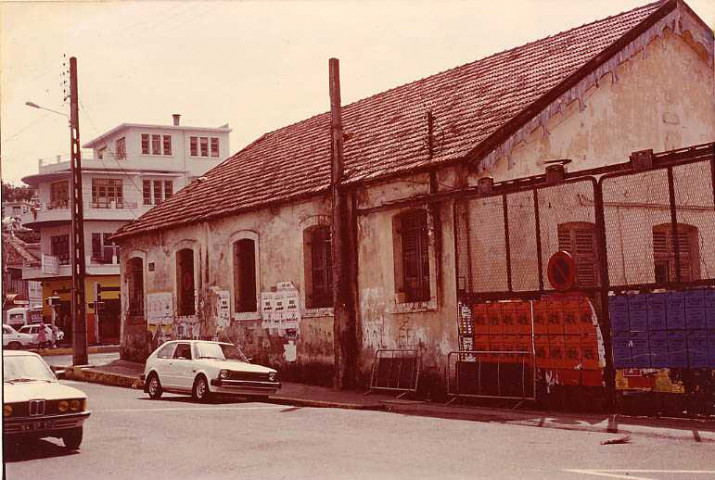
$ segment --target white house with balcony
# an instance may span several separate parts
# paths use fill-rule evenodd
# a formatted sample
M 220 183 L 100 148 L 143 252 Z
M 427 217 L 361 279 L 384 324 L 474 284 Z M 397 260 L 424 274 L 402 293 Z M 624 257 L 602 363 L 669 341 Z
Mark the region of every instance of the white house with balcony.
M 108 239 L 122 225 L 135 219 L 220 163 L 230 155 L 229 125 L 214 128 L 181 126 L 179 115 L 173 115 L 173 125 L 157 125 L 124 123 L 85 144 L 82 153 L 82 192 L 86 265 L 86 293 L 90 342 L 107 342 L 119 337 L 119 280 L 118 247 Z M 70 265 L 70 156 L 58 156 L 52 159 L 40 159 L 37 174 L 23 178 L 23 182 L 38 189 L 38 201 L 31 220 L 24 225 L 40 232 L 42 263 L 40 267 L 29 267 L 23 270 L 23 279 L 43 281 L 43 297 L 60 297 L 60 303 L 55 313 L 59 324 L 69 331 L 71 274 Z M 95 301 L 101 301 L 98 322 L 95 307 Z M 45 301 L 45 316 L 54 314 Z M 98 283 L 100 300 L 96 298 L 97 287 Z

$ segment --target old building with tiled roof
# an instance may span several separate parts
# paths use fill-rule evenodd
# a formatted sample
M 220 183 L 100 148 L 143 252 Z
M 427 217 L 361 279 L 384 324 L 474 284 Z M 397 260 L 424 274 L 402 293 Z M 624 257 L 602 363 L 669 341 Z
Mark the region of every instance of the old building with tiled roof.
M 367 383 L 377 350 L 419 351 L 425 380 L 431 384 L 443 384 L 448 353 L 458 350 L 458 292 L 465 289 L 456 250 L 459 236 L 455 205 L 459 192 L 471 192 L 487 176 L 496 184 L 515 183 L 543 174 L 550 161 L 567 159 L 569 176 L 627 162 L 632 151 L 667 151 L 714 141 L 712 30 L 682 1 L 669 0 L 650 4 L 469 63 L 343 106 L 344 174 L 341 186 L 348 202 L 349 264 L 354 291 L 351 303 L 357 376 Z M 297 378 L 329 383 L 334 355 L 330 241 L 331 209 L 331 114 L 327 112 L 263 135 L 170 199 L 120 229 L 115 237 L 122 245 L 123 356 L 130 358 L 144 357 L 161 339 L 187 336 L 226 339 L 240 343 L 249 354 L 277 366 Z M 273 313 L 276 298 L 297 303 L 297 316 L 283 325 Z M 477 232 L 470 251 L 485 258 L 502 253 L 484 246 L 493 231 Z

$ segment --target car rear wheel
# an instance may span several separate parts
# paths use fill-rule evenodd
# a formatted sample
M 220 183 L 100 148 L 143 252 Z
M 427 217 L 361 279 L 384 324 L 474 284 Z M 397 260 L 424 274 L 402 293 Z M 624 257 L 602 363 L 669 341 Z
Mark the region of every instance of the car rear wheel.
M 155 400 L 161 398 L 163 391 L 157 373 L 151 373 L 147 381 L 147 392 L 150 398 Z
M 205 376 L 199 375 L 196 379 L 194 383 L 192 395 L 196 402 L 204 403 L 208 402 L 211 398 L 211 393 L 209 389 L 208 382 Z
M 62 439 L 64 444 L 66 448 L 73 450 L 78 449 L 82 441 L 83 435 L 83 429 L 84 428 L 80 427 L 69 430 L 62 434 Z
M 7 348 L 11 350 L 16 350 L 21 348 L 21 343 L 20 343 L 16 341 L 13 341 L 8 344 Z

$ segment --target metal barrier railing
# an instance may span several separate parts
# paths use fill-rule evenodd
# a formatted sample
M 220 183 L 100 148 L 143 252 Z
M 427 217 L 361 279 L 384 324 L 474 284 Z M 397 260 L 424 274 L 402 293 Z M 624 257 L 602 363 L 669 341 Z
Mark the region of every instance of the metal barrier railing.
M 513 400 L 536 400 L 536 381 L 535 354 L 531 351 L 476 351 L 453 351 L 448 354 L 447 369 L 447 392 L 454 400 L 459 397 L 488 398 L 493 398 Z M 451 370 L 454 363 L 454 371 Z
M 377 390 L 403 392 L 400 397 L 408 393 L 417 391 L 421 366 L 421 358 L 417 349 L 378 349 L 375 353 L 375 358 L 372 370 L 369 392 Z

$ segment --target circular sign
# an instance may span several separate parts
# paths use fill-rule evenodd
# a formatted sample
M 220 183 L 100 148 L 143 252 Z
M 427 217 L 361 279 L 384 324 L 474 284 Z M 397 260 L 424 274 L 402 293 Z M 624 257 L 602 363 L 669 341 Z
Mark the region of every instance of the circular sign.
M 576 266 L 572 256 L 567 251 L 558 251 L 550 257 L 547 268 L 547 273 L 549 281 L 555 290 L 562 292 L 569 290 L 574 286 L 576 274 Z

